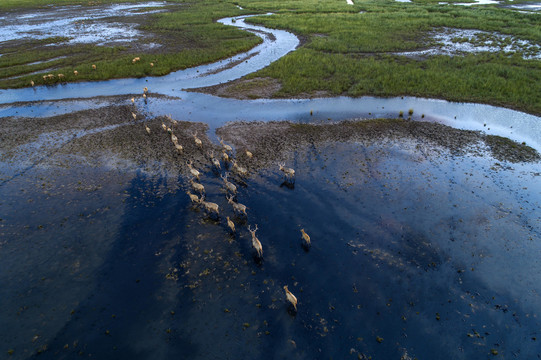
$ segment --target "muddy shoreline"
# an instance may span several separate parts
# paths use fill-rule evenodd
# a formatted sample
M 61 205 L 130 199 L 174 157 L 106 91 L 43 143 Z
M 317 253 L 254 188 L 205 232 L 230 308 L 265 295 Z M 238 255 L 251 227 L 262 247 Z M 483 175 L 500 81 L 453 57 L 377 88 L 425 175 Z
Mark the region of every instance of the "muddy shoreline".
M 3 118 L 0 133 L 0 160 L 5 164 L 54 164 L 65 167 L 74 162 L 97 166 L 104 163 L 113 164 L 115 159 L 119 167 L 141 168 L 146 170 L 182 174 L 187 175 L 186 160 L 190 159 L 199 166 L 211 167 L 208 157 L 209 150 L 220 156 L 222 147 L 207 137 L 208 125 L 196 122 L 180 121 L 163 116 L 148 118 L 133 106 L 118 104 L 45 118 Z M 382 119 L 370 120 L 352 119 L 336 123 L 320 124 L 299 124 L 285 121 L 279 122 L 231 122 L 217 129 L 216 134 L 234 147 L 239 160 L 254 171 L 287 160 L 289 154 L 302 148 L 324 146 L 329 143 L 355 143 L 366 146 L 376 143 L 395 143 L 414 141 L 417 147 L 427 152 L 482 156 L 487 153 L 500 161 L 513 162 L 539 162 L 540 156 L 534 149 L 501 137 L 487 135 L 477 131 L 458 130 L 441 124 L 413 121 L 402 119 Z M 162 129 L 162 124 L 171 129 L 184 149 L 180 154 L 175 148 L 168 133 Z M 203 141 L 203 148 L 195 145 L 194 134 Z M 246 158 L 245 149 L 256 155 L 252 159 Z M 149 126 L 150 134 L 146 131 L 145 126 Z M 3 176 L 4 181 L 10 176 Z
M 352 97 L 348 94 L 332 94 L 327 91 L 318 91 L 311 93 L 306 93 L 296 94 L 293 98 L 289 96 L 281 96 L 277 94 L 281 88 L 281 84 L 278 80 L 270 78 L 258 78 L 242 78 L 234 80 L 227 83 L 207 87 L 188 89 L 184 90 L 188 92 L 194 92 L 227 98 L 242 100 L 251 99 L 306 99 L 329 98 L 341 96 L 348 97 Z M 530 112 L 519 106 L 515 106 L 505 103 L 496 101 L 494 102 L 487 102 L 482 104 L 507 108 L 513 110 L 527 113 L 536 116 L 541 116 L 541 113 L 534 112 Z M 451 99 L 440 97 L 431 97 L 432 99 L 453 102 L 464 102 L 464 100 Z M 389 97 L 409 96 L 406 93 L 401 95 L 393 95 Z M 365 96 L 372 96 L 367 93 Z M 383 98 L 386 96 L 377 96 Z

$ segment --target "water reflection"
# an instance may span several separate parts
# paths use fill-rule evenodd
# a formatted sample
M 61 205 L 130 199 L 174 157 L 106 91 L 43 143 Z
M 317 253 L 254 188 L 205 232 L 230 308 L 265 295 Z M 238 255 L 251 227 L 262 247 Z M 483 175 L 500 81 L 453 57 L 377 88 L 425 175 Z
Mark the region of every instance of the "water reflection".
M 524 59 L 541 59 L 541 47 L 525 40 L 521 40 L 509 35 L 500 34 L 496 32 L 488 32 L 477 30 L 470 30 L 447 28 L 443 28 L 429 34 L 436 43 L 435 47 L 417 51 L 400 52 L 395 54 L 411 57 L 419 57 L 439 55 L 455 56 L 467 53 L 492 52 L 501 52 L 511 55 L 515 53 L 521 54 Z
M 136 172 L 121 172 L 80 167 L 60 172 L 36 168 L 25 176 L 0 187 L 5 215 L 1 222 L 4 235 L 0 255 L 2 290 L 2 348 L 15 349 L 14 358 L 29 358 L 41 351 L 40 357 L 59 359 L 80 355 L 115 359 L 188 357 L 195 359 L 230 357 L 307 359 L 364 355 L 376 358 L 399 358 L 407 354 L 413 358 L 469 359 L 483 357 L 493 349 L 503 355 L 519 353 L 528 358 L 539 356 L 538 340 L 541 273 L 537 259 L 541 229 L 539 225 L 541 193 L 534 191 L 539 180 L 536 165 L 515 164 L 512 169 L 487 157 L 456 156 L 413 140 L 375 139 L 370 143 L 330 143 L 307 147 L 290 154 L 289 163 L 296 168 L 295 190 L 279 186 L 284 177 L 275 167 L 263 168 L 246 180 L 246 187 L 239 187 L 238 199 L 249 207 L 247 222 L 232 236 L 226 228 L 225 215 L 235 217 L 222 192 L 220 179 L 210 171 L 203 174 L 208 200 L 218 203 L 223 212 L 217 222 L 192 205 L 184 192 L 185 180 L 172 173 L 167 177 Z M 260 267 L 253 261 L 247 225 L 257 223 L 265 257 Z M 282 286 L 286 284 L 299 300 L 297 316 L 288 314 Z M 312 236 L 312 248 L 306 253 L 301 245 L 300 227 Z
M 162 8 L 168 3 L 164 2 L 147 2 L 135 4 L 113 4 L 105 6 L 55 6 L 37 11 L 35 10 L 21 12 L 20 10 L 13 14 L 9 12 L 4 16 L 0 16 L 0 42 L 24 39 L 44 39 L 57 37 L 68 38 L 66 42 L 72 44 L 83 43 L 88 43 L 100 45 L 130 41 L 144 36 L 136 28 L 136 24 L 110 22 L 110 18 L 140 15 L 146 15 L 163 11 L 155 8 Z

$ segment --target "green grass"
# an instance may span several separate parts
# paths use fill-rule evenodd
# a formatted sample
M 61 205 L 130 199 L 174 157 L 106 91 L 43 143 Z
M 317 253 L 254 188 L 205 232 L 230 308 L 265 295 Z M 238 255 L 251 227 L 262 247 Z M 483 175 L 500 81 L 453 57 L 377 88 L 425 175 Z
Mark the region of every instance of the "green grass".
M 525 61 L 518 57 L 508 58 L 502 55 L 494 54 L 471 55 L 453 58 L 445 56 L 438 56 L 422 61 L 418 61 L 397 56 L 386 55 L 376 56 L 355 56 L 344 54 L 321 53 L 304 47 L 250 77 L 265 77 L 274 78 L 281 82 L 282 88 L 275 96 L 288 97 L 325 91 L 332 95 L 346 95 L 355 97 L 364 95 L 393 96 L 407 95 L 423 97 L 443 98 L 454 101 L 482 102 L 525 110 L 532 113 L 541 113 L 541 67 L 538 61 Z
M 55 75 L 60 73 L 65 75 L 65 81 L 97 80 L 128 77 L 157 76 L 165 75 L 173 71 L 216 61 L 246 51 L 261 42 L 260 38 L 251 33 L 217 23 L 217 19 L 229 16 L 239 15 L 243 12 L 231 3 L 220 3 L 208 1 L 199 1 L 185 4 L 167 13 L 150 15 L 149 20 L 139 27 L 151 35 L 144 42 L 162 43 L 162 47 L 154 53 L 146 54 L 137 49 L 139 44 L 111 47 L 84 45 L 66 45 L 58 42 L 56 38 L 18 44 L 6 45 L 1 49 L 4 56 L 0 57 L 0 88 L 13 88 L 29 86 L 31 80 L 37 85 L 58 82 L 58 78 L 51 80 L 43 80 L 42 76 L 51 73 Z M 26 1 L 26 5 L 36 5 L 38 1 Z M 141 57 L 140 62 L 132 63 L 133 57 Z M 53 3 L 79 3 L 65 0 Z M 73 75 L 74 70 L 78 70 L 78 76 Z M 43 46 L 43 45 L 58 43 L 54 46 Z M 32 64 L 37 61 L 46 61 L 39 64 Z M 96 64 L 96 70 L 92 70 L 92 64 Z
M 389 96 L 407 95 L 442 98 L 455 101 L 473 101 L 505 106 L 541 115 L 541 60 L 523 60 L 521 54 L 483 53 L 460 56 L 436 56 L 417 60 L 390 54 L 394 52 L 423 49 L 430 46 L 429 32 L 444 28 L 476 29 L 510 35 L 537 45 L 541 44 L 541 29 L 538 25 L 538 15 L 526 14 L 499 8 L 477 8 L 406 4 L 397 4 L 393 2 L 356 2 L 354 12 L 335 12 L 329 4 L 326 12 L 312 13 L 307 1 L 287 12 L 278 5 L 281 12 L 275 16 L 254 18 L 249 21 L 267 26 L 288 29 L 303 36 L 306 41 L 303 47 L 249 77 L 267 77 L 277 79 L 282 85 L 282 89 L 274 96 L 287 97 L 325 92 L 331 95 L 361 96 L 366 95 Z
M 280 82 L 283 88 L 274 96 L 289 97 L 326 92 L 330 95 L 361 96 L 365 95 L 388 96 L 408 95 L 462 101 L 472 101 L 505 106 L 541 115 L 541 60 L 523 60 L 521 54 L 483 53 L 460 56 L 435 56 L 424 59 L 413 59 L 391 54 L 395 52 L 423 49 L 430 46 L 430 32 L 440 31 L 444 28 L 475 29 L 508 35 L 541 46 L 541 30 L 537 14 L 526 14 L 493 6 L 481 7 L 441 6 L 431 0 L 416 0 L 412 3 L 404 4 L 389 0 L 354 0 L 355 6 L 348 6 L 345 0 L 248 0 L 212 2 L 207 0 L 194 0 L 167 14 L 155 15 L 142 28 L 168 44 L 167 51 L 154 54 L 142 54 L 129 47 L 103 48 L 87 46 L 48 48 L 34 44 L 21 44 L 0 56 L 0 79 L 45 70 L 47 64 L 27 64 L 40 60 L 68 56 L 50 63 L 59 68 L 54 73 L 64 73 L 69 81 L 161 75 L 180 69 L 214 61 L 248 49 L 260 41 L 250 33 L 215 23 L 218 18 L 250 13 L 275 12 L 274 16 L 251 18 L 251 22 L 292 31 L 303 38 L 303 46 L 248 78 L 270 78 Z M 27 86 L 31 78 L 39 84 L 40 74 L 9 80 L 0 80 L 0 87 L 14 87 Z M 26 6 L 42 5 L 42 1 L 34 0 L 19 1 L 5 0 L 0 8 L 22 4 Z M 46 3 L 89 3 L 80 1 L 57 0 Z M 135 56 L 142 57 L 140 62 L 132 64 L 131 59 Z M 78 78 L 73 75 L 73 69 L 80 71 Z M 96 71 L 90 68 L 94 62 L 97 66 Z M 245 9 L 239 10 L 237 4 Z
M 518 36 L 522 39 L 541 43 L 541 29 L 537 15 L 519 13 L 515 11 L 495 8 L 484 8 L 480 9 L 455 6 L 419 6 L 408 3 L 406 7 L 391 3 L 385 5 L 378 3 L 371 5 L 362 2 L 353 13 L 348 12 L 296 13 L 284 12 L 272 17 L 262 17 L 247 20 L 264 25 L 287 29 L 299 34 L 311 37 L 308 46 L 320 51 L 339 52 L 362 52 L 411 50 L 422 46 L 427 32 L 433 29 L 445 27 L 452 27 L 464 29 L 476 29 Z M 313 37 L 314 34 L 326 36 Z

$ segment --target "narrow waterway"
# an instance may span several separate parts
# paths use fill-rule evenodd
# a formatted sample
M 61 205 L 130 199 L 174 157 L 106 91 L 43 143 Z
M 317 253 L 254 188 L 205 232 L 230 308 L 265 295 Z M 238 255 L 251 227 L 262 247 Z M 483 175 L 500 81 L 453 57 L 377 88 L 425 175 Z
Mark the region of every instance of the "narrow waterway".
M 41 86 L 33 88 L 0 90 L 0 104 L 6 104 L 20 102 L 67 99 L 75 97 L 80 98 L 91 98 L 99 96 L 111 96 L 133 94 L 142 92 L 143 87 L 148 87 L 155 93 L 171 96 L 179 96 L 182 90 L 216 85 L 234 80 L 265 67 L 292 51 L 298 46 L 299 40 L 296 36 L 286 31 L 266 28 L 259 26 L 247 24 L 245 20 L 248 16 L 232 17 L 219 20 L 223 24 L 238 27 L 252 32 L 262 38 L 263 42 L 245 53 L 214 63 L 178 71 L 162 77 L 149 77 L 134 79 L 121 79 L 93 82 L 72 83 L 55 86 Z
M 280 121 L 285 120 L 302 123 L 326 123 L 354 119 L 397 118 L 402 111 L 407 118 L 409 110 L 414 110 L 411 119 L 417 121 L 429 121 L 444 124 L 458 129 L 483 131 L 488 134 L 502 136 L 528 145 L 541 152 L 541 117 L 505 108 L 473 103 L 454 103 L 442 100 L 409 97 L 383 98 L 368 97 L 356 98 L 343 97 L 308 99 L 281 99 L 241 100 L 222 98 L 210 95 L 191 92 L 177 91 L 179 98 L 169 99 L 149 97 L 146 101 L 141 98 L 136 99 L 137 109 L 149 116 L 170 115 L 176 119 L 207 123 L 209 127 L 208 137 L 215 138 L 214 130 L 230 121 Z M 64 114 L 85 109 L 98 108 L 112 104 L 106 99 L 95 99 L 91 100 L 72 100 L 63 102 L 49 101 L 20 105 L 7 105 L 0 108 L 0 117 L 14 116 L 21 117 L 45 117 Z M 119 102 L 126 104 L 132 103 L 127 99 Z

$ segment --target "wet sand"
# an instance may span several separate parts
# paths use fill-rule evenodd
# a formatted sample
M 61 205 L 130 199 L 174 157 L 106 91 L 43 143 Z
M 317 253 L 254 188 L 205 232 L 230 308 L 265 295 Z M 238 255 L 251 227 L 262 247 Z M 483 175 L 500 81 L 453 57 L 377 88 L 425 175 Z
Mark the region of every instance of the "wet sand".
M 214 151 L 218 157 L 222 146 L 211 142 L 207 136 L 208 124 L 176 120 L 163 116 L 148 118 L 133 106 L 121 105 L 112 105 L 105 107 L 44 118 L 27 118 L 13 117 L 3 118 L 0 133 L 2 144 L 0 149 L 4 165 L 2 181 L 7 181 L 6 174 L 15 174 L 26 166 L 47 166 L 51 165 L 67 167 L 80 162 L 96 166 L 111 165 L 112 158 L 122 162 L 130 169 L 144 169 L 158 173 L 164 171 L 183 171 L 185 159 L 192 159 L 199 166 L 210 167 L 207 151 Z M 303 147 L 336 142 L 352 142 L 370 145 L 383 142 L 388 143 L 405 139 L 418 142 L 426 151 L 445 151 L 453 154 L 482 156 L 487 152 L 501 161 L 518 162 L 540 161 L 539 154 L 532 148 L 497 136 L 487 135 L 477 131 L 458 130 L 441 124 L 412 121 L 405 119 L 381 119 L 371 120 L 353 119 L 349 121 L 322 124 L 301 124 L 284 121 L 278 122 L 231 122 L 217 129 L 215 134 L 235 146 L 240 160 L 256 170 L 269 166 L 285 159 L 293 152 Z M 162 123 L 170 127 L 184 148 L 181 154 L 174 147 L 169 135 L 161 128 Z M 203 142 L 203 150 L 196 146 L 193 137 L 196 132 Z M 246 159 L 245 149 L 259 155 L 251 159 Z M 145 125 L 150 128 L 152 134 L 146 134 Z

